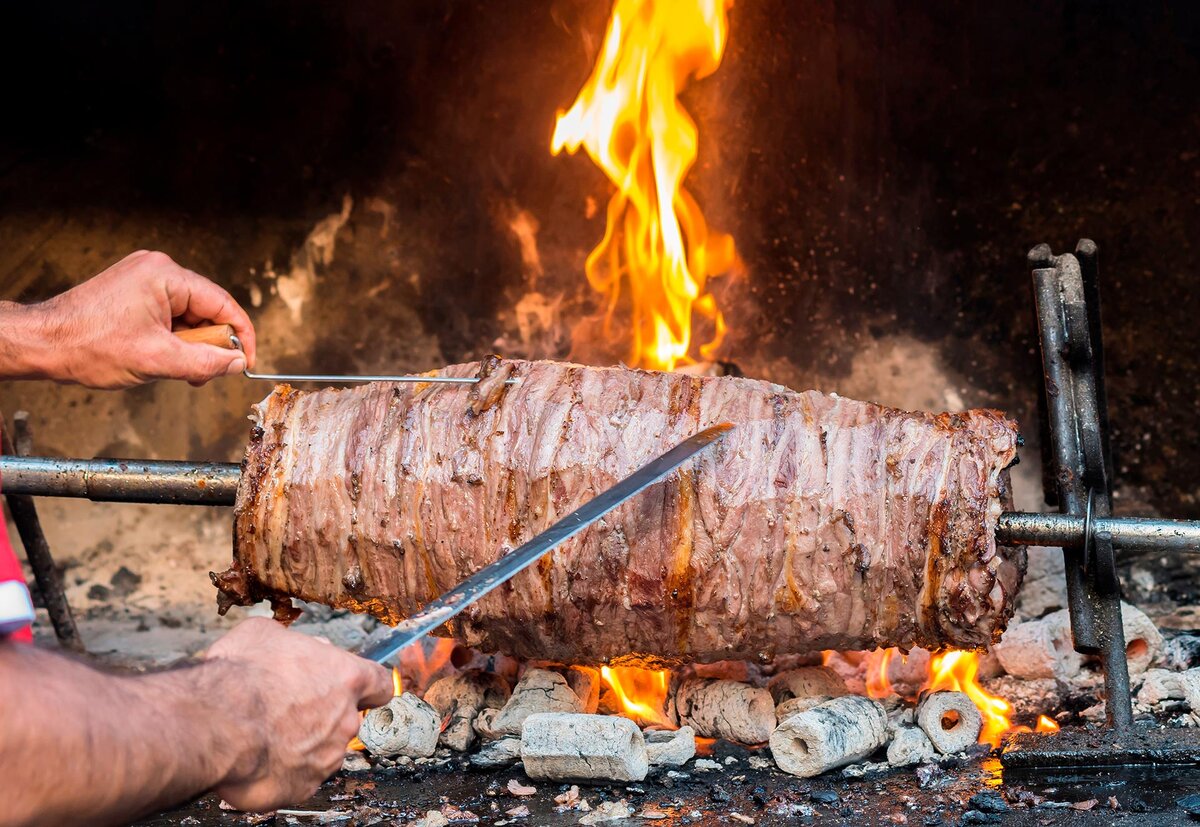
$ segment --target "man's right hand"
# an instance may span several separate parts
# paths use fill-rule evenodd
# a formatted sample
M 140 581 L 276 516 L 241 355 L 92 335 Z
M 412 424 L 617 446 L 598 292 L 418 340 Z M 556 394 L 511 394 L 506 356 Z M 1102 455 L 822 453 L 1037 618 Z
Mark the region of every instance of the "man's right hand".
M 245 728 L 240 756 L 231 775 L 214 789 L 225 800 L 243 811 L 260 812 L 305 800 L 342 765 L 347 743 L 356 735 L 360 721 L 359 710 L 385 705 L 393 696 L 392 678 L 386 669 L 320 640 L 287 630 L 274 620 L 255 618 L 243 622 L 208 649 L 207 660 L 227 663 L 245 671 L 247 686 L 251 687 L 256 708 L 244 710 Z

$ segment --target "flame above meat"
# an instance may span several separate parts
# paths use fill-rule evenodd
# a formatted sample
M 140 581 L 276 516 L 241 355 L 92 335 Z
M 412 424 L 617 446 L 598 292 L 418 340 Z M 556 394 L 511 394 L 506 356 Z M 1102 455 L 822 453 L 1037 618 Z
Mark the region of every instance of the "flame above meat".
M 682 185 L 697 156 L 698 129 L 677 98 L 690 79 L 711 75 L 719 66 L 727 38 L 727 10 L 732 0 L 616 0 L 601 50 L 593 72 L 569 110 L 559 113 L 551 144 L 552 153 L 575 152 L 582 146 L 617 188 L 607 208 L 607 226 L 603 239 L 587 258 L 586 271 L 591 286 L 606 296 L 606 333 L 627 282 L 633 340 L 629 360 L 632 366 L 668 369 L 690 361 L 693 313 L 708 319 L 713 329 L 712 339 L 698 349 L 702 357 L 711 358 L 726 331 L 723 316 L 706 285 L 708 278 L 728 271 L 737 259 L 731 236 L 711 232 L 696 201 Z

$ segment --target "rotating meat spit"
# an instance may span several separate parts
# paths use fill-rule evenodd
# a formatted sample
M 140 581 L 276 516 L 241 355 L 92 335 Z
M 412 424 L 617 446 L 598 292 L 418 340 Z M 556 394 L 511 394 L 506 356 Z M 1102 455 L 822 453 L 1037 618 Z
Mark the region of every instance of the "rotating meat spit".
M 240 464 L 226 463 L 122 459 L 64 459 L 44 457 L 0 456 L 0 478 L 4 494 L 81 498 L 99 502 L 115 502 L 223 506 L 234 506 L 241 471 Z M 1086 535 L 1109 534 L 1115 547 L 1127 551 L 1200 551 L 1200 522 L 1156 518 L 1092 517 L 1090 524 L 1084 516 L 1052 513 L 1004 512 L 999 517 L 996 529 L 996 541 L 1003 545 L 1033 545 L 1081 549 Z
M 1037 545 L 1063 548 L 1074 646 L 1081 653 L 1099 656 L 1104 668 L 1107 718 L 1112 737 L 1092 754 L 1076 746 L 1060 748 L 1017 738 L 1008 749 L 1005 764 L 1016 767 L 1070 765 L 1112 765 L 1125 757 L 1134 763 L 1183 761 L 1200 754 L 1200 746 L 1181 743 L 1177 755 L 1160 747 L 1147 751 L 1134 724 L 1120 608 L 1120 584 L 1116 566 L 1117 552 L 1200 552 L 1200 521 L 1112 516 L 1112 464 L 1108 446 L 1108 418 L 1103 377 L 1103 353 L 1100 332 L 1097 246 L 1084 238 L 1073 253 L 1056 256 L 1043 243 L 1029 253 L 1044 369 L 1042 448 L 1046 502 L 1060 507 L 1060 513 L 1003 512 L 996 523 L 996 542 L 1003 545 Z M 4 494 L 84 498 L 99 501 L 233 506 L 242 469 L 233 463 L 0 456 L 0 481 Z

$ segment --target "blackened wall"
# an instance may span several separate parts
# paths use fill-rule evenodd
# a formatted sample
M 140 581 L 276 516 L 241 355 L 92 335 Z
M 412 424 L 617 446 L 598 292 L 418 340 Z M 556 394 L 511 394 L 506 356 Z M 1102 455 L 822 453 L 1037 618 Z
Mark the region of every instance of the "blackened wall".
M 747 265 L 747 278 L 721 288 L 735 326 L 726 355 L 752 368 L 787 362 L 786 381 L 835 388 L 868 340 L 903 335 L 937 348 L 965 403 L 1003 406 L 1035 436 L 1037 365 L 1024 251 L 1044 240 L 1062 252 L 1086 235 L 1101 245 L 1115 445 L 1126 503 L 1183 516 L 1200 516 L 1197 442 L 1196 250 L 1191 237 L 1200 220 L 1200 125 L 1194 84 L 1200 73 L 1200 12 L 1193 3 L 1002 3 L 745 0 L 732 9 L 729 53 L 719 73 L 689 89 L 685 100 L 701 126 L 701 157 L 690 181 L 714 225 L 734 232 Z M 506 331 L 502 312 L 531 287 L 508 221 L 517 209 L 535 217 L 546 274 L 538 289 L 571 293 L 603 218 L 584 211 L 587 195 L 604 204 L 607 183 L 583 158 L 552 158 L 547 150 L 555 109 L 569 104 L 589 70 L 608 10 L 605 2 L 372 2 L 11 4 L 0 31 L 5 117 L 0 136 L 0 295 L 35 300 L 79 281 L 133 247 L 155 246 L 225 282 L 243 302 L 266 293 L 258 309 L 281 367 L 340 369 L 382 359 L 408 369 L 485 353 Z M 56 437 L 61 451 L 119 450 L 209 456 L 235 454 L 244 430 L 238 413 L 258 391 L 227 385 L 181 402 L 180 391 L 140 391 L 105 408 L 216 410 L 222 425 L 193 423 L 181 438 L 174 418 L 133 418 L 140 436 Z M 263 265 L 284 269 L 315 223 L 337 210 L 348 193 L 356 204 L 335 263 L 321 273 L 302 319 L 322 335 L 293 352 L 286 325 L 266 317 L 274 302 Z M 60 414 L 55 393 L 9 387 L 4 405 L 40 406 L 51 427 Z M 394 210 L 393 224 L 379 228 L 371 198 Z M 77 395 L 73 417 L 100 397 Z M 418 340 L 410 349 L 382 343 Z

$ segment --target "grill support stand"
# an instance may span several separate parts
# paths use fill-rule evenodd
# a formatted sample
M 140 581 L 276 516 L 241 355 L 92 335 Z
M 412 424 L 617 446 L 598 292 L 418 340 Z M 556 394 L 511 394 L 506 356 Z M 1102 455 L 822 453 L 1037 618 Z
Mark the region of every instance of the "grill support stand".
M 6 499 L 44 604 L 59 643 L 64 649 L 77 653 L 83 653 L 85 649 L 66 596 L 61 576 L 55 564 L 32 497 L 8 493 Z M 17 412 L 14 416 L 14 434 L 11 440 L 0 415 L 0 453 L 26 457 L 32 453 L 32 435 L 26 412 Z
M 1131 696 L 1120 605 L 1121 597 L 1112 534 L 1094 530 L 1094 520 L 1111 516 L 1112 484 L 1100 320 L 1097 247 L 1091 240 L 1080 240 L 1074 254 L 1054 256 L 1047 244 L 1037 246 L 1029 253 L 1043 360 L 1044 384 L 1049 439 L 1043 439 L 1043 463 L 1051 472 L 1056 490 L 1047 492 L 1048 503 L 1057 503 L 1062 512 L 1086 520 L 1082 546 L 1064 548 L 1068 602 L 1076 651 L 1101 657 L 1105 678 L 1107 724 L 1118 732 L 1133 726 Z

